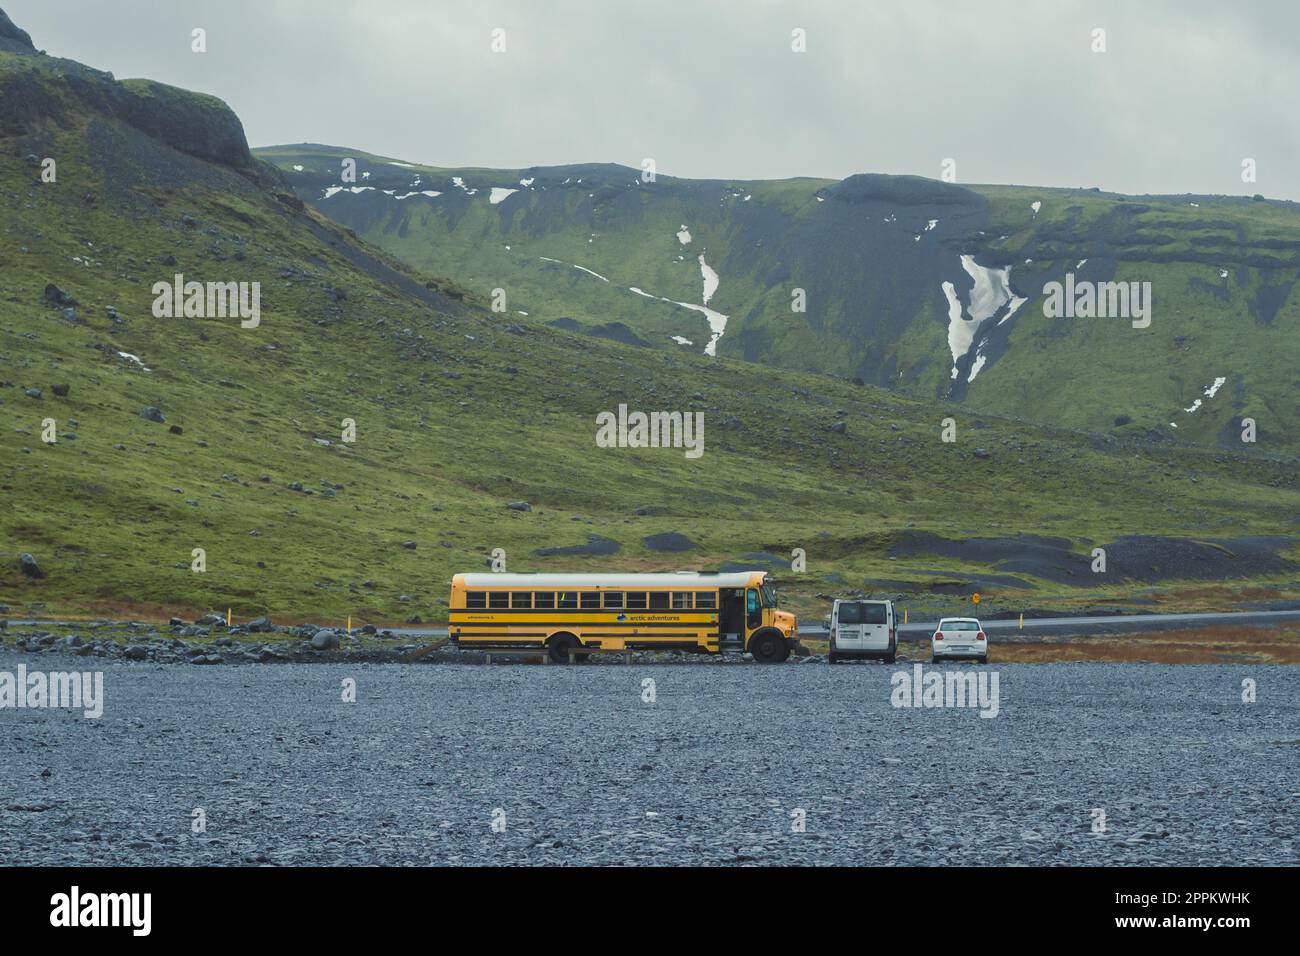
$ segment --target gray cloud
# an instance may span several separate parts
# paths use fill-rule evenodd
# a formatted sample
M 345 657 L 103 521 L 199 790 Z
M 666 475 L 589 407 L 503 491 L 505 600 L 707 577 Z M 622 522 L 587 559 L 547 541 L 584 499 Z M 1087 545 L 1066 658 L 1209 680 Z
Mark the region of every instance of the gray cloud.
M 309 141 L 348 146 L 436 165 L 522 166 L 609 160 L 633 166 L 652 156 L 663 174 L 728 178 L 836 177 L 866 171 L 938 176 L 943 158 L 954 157 L 959 181 L 1100 187 L 1123 192 L 1255 193 L 1300 200 L 1300 125 L 1295 120 L 1300 78 L 1300 6 L 1285 2 L 1088 2 L 1064 0 L 655 0 L 536 0 L 431 2 L 419 0 L 176 0 L 0 0 L 40 47 L 125 76 L 146 76 L 221 96 L 241 115 L 252 145 Z M 209 53 L 191 54 L 188 35 L 196 25 L 208 30 Z M 1243 157 L 1258 161 L 1258 183 L 1240 182 Z M 790 52 L 791 29 L 807 30 L 808 53 Z M 507 53 L 489 51 L 490 30 L 506 29 Z M 1107 53 L 1091 53 L 1091 30 L 1107 30 Z

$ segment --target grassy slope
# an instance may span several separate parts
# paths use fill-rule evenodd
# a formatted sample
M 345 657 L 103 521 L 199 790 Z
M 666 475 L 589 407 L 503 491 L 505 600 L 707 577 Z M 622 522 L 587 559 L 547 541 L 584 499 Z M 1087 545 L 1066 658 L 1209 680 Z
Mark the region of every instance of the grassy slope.
M 342 230 L 287 207 L 249 179 L 140 139 L 117 124 L 88 116 L 67 127 L 0 144 L 0 413 L 7 425 L 0 433 L 0 600 L 16 614 L 196 611 L 231 606 L 240 617 L 266 611 L 298 618 L 394 620 L 413 613 L 436 619 L 452 572 L 484 565 L 491 548 L 506 548 L 512 570 L 709 567 L 750 552 L 808 549 L 809 574 L 782 576 L 796 609 L 821 614 L 817 593 L 913 575 L 884 554 L 891 532 L 912 525 L 952 536 L 1022 530 L 1101 540 L 1132 532 L 1276 532 L 1300 507 L 1285 470 L 1266 461 L 1221 461 L 1203 451 L 1132 446 L 1095 450 L 1090 438 L 993 419 L 977 432 L 973 416 L 819 376 L 678 352 L 645 352 L 470 308 L 433 309 L 350 266 L 342 252 L 358 247 Z M 640 409 L 701 409 L 706 415 L 706 454 L 694 462 L 675 450 L 596 449 L 594 416 L 623 402 Z M 154 319 L 150 286 L 177 271 L 190 279 L 262 282 L 262 327 L 244 331 L 231 319 Z M 613 559 L 533 556 L 539 547 L 582 543 L 590 533 L 616 539 L 624 549 Z M 640 540 L 664 530 L 684 532 L 700 547 L 684 556 L 653 554 Z M 1025 601 L 1089 600 L 1130 593 L 1124 584 L 1083 594 L 1045 585 Z M 54 282 L 80 301 L 74 326 L 41 300 L 46 282 Z M 59 183 L 41 185 L 23 157 L 30 151 L 59 158 Z M 34 583 L 18 574 L 17 555 L 34 552 L 49 576 Z M 940 443 L 938 421 L 952 411 L 964 427 L 957 445 Z M 183 435 L 137 416 L 145 405 L 158 405 Z M 336 442 L 345 416 L 358 422 L 355 446 Z M 58 421 L 60 442 L 41 443 L 41 420 Z M 196 546 L 207 551 L 207 573 L 188 570 Z M 1222 604 L 1228 593 L 1200 590 L 1198 604 Z M 515 498 L 534 504 L 527 514 L 505 508 Z M 152 371 L 146 373 L 116 352 L 135 353 Z M 826 429 L 838 417 L 850 423 L 847 436 Z M 995 452 L 989 461 L 971 457 L 977 444 Z M 297 480 L 314 494 L 287 490 Z
M 846 262 L 842 285 L 833 285 L 808 262 L 766 259 L 761 236 L 811 229 L 828 214 L 816 195 L 833 184 L 819 180 L 737 183 L 660 179 L 660 186 L 637 186 L 635 170 L 592 169 L 583 185 L 534 191 L 495 207 L 484 198 L 492 185 L 518 187 L 524 170 L 401 169 L 357 151 L 297 146 L 257 151 L 295 176 L 300 192 L 383 248 L 430 275 L 451 275 L 482 294 L 504 287 L 511 307 L 548 321 L 567 315 L 589 326 L 621 321 L 653 345 L 673 349 L 668 336 L 683 335 L 701 348 L 708 338 L 704 316 L 628 293 L 630 285 L 679 301 L 701 302 L 700 251 L 722 277 L 712 307 L 732 316 L 719 353 L 850 377 L 873 354 L 897 366 L 900 376 L 889 383 L 916 397 L 943 396 L 949 387 L 946 312 L 936 278 L 933 299 L 923 300 L 900 335 L 884 329 L 880 308 L 854 291 L 852 262 Z M 1300 213 L 1289 205 L 1200 197 L 1122 197 L 1088 191 L 987 186 L 971 188 L 988 202 L 987 238 L 965 244 L 938 231 L 924 236 L 925 242 L 956 242 L 946 258 L 956 261 L 958 251 L 981 252 L 982 262 L 1012 262 L 1016 290 L 1029 298 L 1015 320 L 1006 354 L 986 367 L 966 393 L 970 407 L 1096 431 L 1110 431 L 1118 415 L 1133 418 L 1129 431 L 1209 444 L 1237 439 L 1232 423 L 1242 415 L 1257 419 L 1260 447 L 1293 454 L 1300 445 L 1300 415 L 1294 399 L 1300 384 L 1294 345 L 1300 332 L 1300 295 L 1289 288 L 1300 272 Z M 1063 278 L 1082 258 L 1091 260 L 1078 278 L 1151 281 L 1156 302 L 1152 327 L 1137 331 L 1121 320 L 1044 318 L 1042 284 Z M 321 198 L 314 188 L 337 179 L 337 160 L 351 154 L 379 178 L 423 176 L 423 188 L 441 189 L 452 175 L 481 190 L 475 202 L 448 203 L 447 197 L 390 202 L 377 214 L 374 195 Z M 1279 286 L 1284 303 L 1266 322 L 1255 303 L 1265 286 Z M 814 306 L 806 317 L 791 315 L 788 289 L 809 286 Z M 1229 381 L 1214 400 L 1205 400 L 1201 391 L 1221 375 Z M 541 256 L 583 266 L 609 278 L 609 283 Z M 693 234 L 688 248 L 673 235 L 683 223 Z M 1181 411 L 1199 396 L 1205 404 L 1194 414 Z M 904 212 L 897 229 L 917 231 Z

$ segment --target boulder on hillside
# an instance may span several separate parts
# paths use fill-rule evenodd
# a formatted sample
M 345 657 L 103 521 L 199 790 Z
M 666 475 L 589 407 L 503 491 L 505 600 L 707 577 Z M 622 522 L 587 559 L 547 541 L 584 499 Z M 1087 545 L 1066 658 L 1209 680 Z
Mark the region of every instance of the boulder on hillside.
M 19 560 L 21 572 L 30 579 L 40 579 L 46 576 L 44 571 L 40 567 L 33 555 L 29 553 L 22 553 Z

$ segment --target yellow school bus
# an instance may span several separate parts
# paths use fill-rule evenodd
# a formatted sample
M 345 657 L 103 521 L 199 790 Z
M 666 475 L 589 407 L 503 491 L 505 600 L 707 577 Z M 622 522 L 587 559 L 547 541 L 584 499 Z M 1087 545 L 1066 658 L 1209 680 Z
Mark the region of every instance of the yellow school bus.
M 765 571 L 729 573 L 690 572 L 614 574 L 477 573 L 454 575 L 449 606 L 449 633 L 451 641 L 462 649 L 546 649 L 552 661 L 567 664 L 571 651 L 643 649 L 648 650 L 678 649 L 702 653 L 748 650 L 760 663 L 784 662 L 798 638 L 794 614 L 777 609 L 777 592 Z

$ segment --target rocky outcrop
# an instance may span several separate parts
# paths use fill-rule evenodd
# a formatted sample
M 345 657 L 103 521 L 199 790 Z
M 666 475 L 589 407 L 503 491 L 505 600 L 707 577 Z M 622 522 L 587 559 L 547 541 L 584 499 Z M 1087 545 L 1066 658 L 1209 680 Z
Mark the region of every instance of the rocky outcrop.
M 34 53 L 35 49 L 29 34 L 16 26 L 2 9 L 0 9 L 0 50 L 23 53 Z
M 117 81 L 112 75 L 69 60 L 36 56 L 22 59 L 17 67 L 0 71 L 0 135 L 23 135 L 50 119 L 67 129 L 86 113 L 100 114 L 117 120 L 181 152 L 249 172 L 254 166 L 240 119 L 221 99 L 146 80 Z M 0 9 L 0 51 L 35 53 L 29 35 L 17 27 Z

